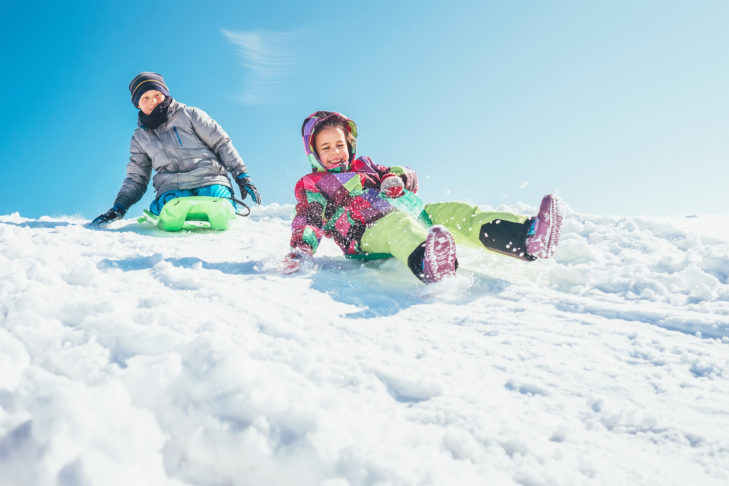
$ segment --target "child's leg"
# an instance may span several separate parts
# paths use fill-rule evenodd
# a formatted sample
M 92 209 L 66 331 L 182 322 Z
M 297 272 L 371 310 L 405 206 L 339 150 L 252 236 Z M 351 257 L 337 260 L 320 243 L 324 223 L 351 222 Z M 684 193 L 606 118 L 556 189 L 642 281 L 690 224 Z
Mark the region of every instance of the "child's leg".
M 455 274 L 458 265 L 456 257 L 456 249 L 454 239 L 445 227 L 438 225 L 432 227 L 429 231 L 418 221 L 409 214 L 397 210 L 390 213 L 365 230 L 361 242 L 360 248 L 369 253 L 389 253 L 409 268 L 417 278 L 426 283 L 433 283 Z
M 425 209 L 434 224 L 444 225 L 453 235 L 457 243 L 473 247 L 482 248 L 524 260 L 534 260 L 532 256 L 527 253 L 526 246 L 526 239 L 532 223 L 532 219 L 525 216 L 502 212 L 489 212 L 480 210 L 477 206 L 459 202 L 426 204 Z
M 194 195 L 192 191 L 184 189 L 175 190 L 167 191 L 156 198 L 150 205 L 150 212 L 156 215 L 159 215 L 161 211 L 163 206 L 168 202 L 179 197 L 186 197 Z
M 360 249 L 368 253 L 390 253 L 398 260 L 407 266 L 409 257 L 417 247 L 425 241 L 428 233 L 426 229 L 410 215 L 396 210 L 388 214 L 366 229 L 361 239 Z

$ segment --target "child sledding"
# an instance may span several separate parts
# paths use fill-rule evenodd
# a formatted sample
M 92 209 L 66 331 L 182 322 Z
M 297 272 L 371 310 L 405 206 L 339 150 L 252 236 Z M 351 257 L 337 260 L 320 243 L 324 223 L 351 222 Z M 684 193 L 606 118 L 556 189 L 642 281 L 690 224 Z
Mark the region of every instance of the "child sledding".
M 408 167 L 378 165 L 368 157 L 356 157 L 357 126 L 353 121 L 336 112 L 318 111 L 306 118 L 302 126 L 303 144 L 313 171 L 298 181 L 295 187 L 296 213 L 292 223 L 291 250 L 283 260 L 281 268 L 284 273 L 295 273 L 303 260 L 313 257 L 323 236 L 332 238 L 348 258 L 379 258 L 393 256 L 409 268 L 414 275 L 425 283 L 433 283 L 455 274 L 458 267 L 456 243 L 480 248 L 526 261 L 549 258 L 558 244 L 563 216 L 563 206 L 557 197 L 549 194 L 542 199 L 538 215 L 531 217 L 503 212 L 487 212 L 467 203 L 449 202 L 426 204 L 417 196 L 418 180 L 416 172 Z
M 208 220 L 213 228 L 225 229 L 235 208 L 232 186 L 228 174 L 232 174 L 244 200 L 249 194 L 256 204 L 261 204 L 260 194 L 247 172 L 246 166 L 225 130 L 203 110 L 179 102 L 171 97 L 164 79 L 159 73 L 143 72 L 133 78 L 129 86 L 132 104 L 139 109 L 138 126 L 132 137 L 126 176 L 111 209 L 91 221 L 91 226 L 100 227 L 124 217 L 129 208 L 143 197 L 151 177 L 155 190 L 155 197 L 148 210 L 149 218 L 162 220 L 162 229 L 175 231 L 181 229 L 186 219 Z

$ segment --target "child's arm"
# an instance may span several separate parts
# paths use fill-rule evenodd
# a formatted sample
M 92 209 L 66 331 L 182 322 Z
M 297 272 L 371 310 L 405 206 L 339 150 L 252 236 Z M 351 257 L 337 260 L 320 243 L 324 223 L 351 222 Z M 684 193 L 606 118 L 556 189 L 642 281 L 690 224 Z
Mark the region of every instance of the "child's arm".
M 146 191 L 151 176 L 152 168 L 151 160 L 145 151 L 144 152 L 134 137 L 132 137 L 130 148 L 130 160 L 127 166 L 127 174 L 117 195 L 111 209 L 94 219 L 90 224 L 93 227 L 101 227 L 115 220 L 122 219 L 131 206 L 140 200 Z
M 414 193 L 418 191 L 418 181 L 416 172 L 411 168 L 403 166 L 396 166 L 386 167 L 375 163 L 368 157 L 361 157 L 352 162 L 352 171 L 360 173 L 363 177 L 363 188 L 367 188 L 372 187 L 377 188 L 381 188 L 381 183 L 386 179 L 389 174 L 393 174 L 399 177 L 402 181 L 404 189 Z
M 246 166 L 227 133 L 222 127 L 203 110 L 193 107 L 187 107 L 192 127 L 199 138 L 204 143 L 217 155 L 218 160 L 222 163 L 226 170 L 232 174 L 235 181 L 239 187 L 242 199 L 250 195 L 256 204 L 261 204 L 261 196 L 247 171 Z
M 365 175 L 361 173 L 346 173 L 342 174 L 324 173 L 312 173 L 299 180 L 295 187 L 295 195 L 297 200 L 296 214 L 292 223 L 292 234 L 290 242 L 291 252 L 283 259 L 281 270 L 285 273 L 292 273 L 297 271 L 302 260 L 313 255 L 316 251 L 323 236 L 328 233 L 324 228 L 327 223 L 324 218 L 330 218 L 337 210 L 346 206 L 352 194 L 360 194 L 366 182 Z
M 323 208 L 321 203 L 315 201 L 310 203 L 306 193 L 305 184 L 302 179 L 296 185 L 295 192 L 297 200 L 296 213 L 292 225 L 292 235 L 290 241 L 291 251 L 281 260 L 280 271 L 285 274 L 296 273 L 304 260 L 312 257 L 318 246 L 324 233 L 322 229 L 323 224 L 322 215 Z
M 293 251 L 300 249 L 311 255 L 316 251 L 322 238 L 324 233 L 320 225 L 312 224 L 315 217 L 316 208 L 309 206 L 303 209 L 297 203 L 297 213 L 292 223 L 292 235 L 290 241 L 290 245 Z
M 353 161 L 351 165 L 351 171 L 359 173 L 362 181 L 362 189 L 373 188 L 379 188 L 383 176 L 389 172 L 389 168 L 374 163 L 369 157 L 363 156 Z
M 130 148 L 130 159 L 127 168 L 127 174 L 113 204 L 115 208 L 121 208 L 126 212 L 130 207 L 141 199 L 146 192 L 152 171 L 152 167 L 151 160 L 147 153 L 143 150 L 135 138 L 132 137 Z
M 295 187 L 296 207 L 296 213 L 292 223 L 292 233 L 290 244 L 293 251 L 301 249 L 311 255 L 316 251 L 324 233 L 322 228 L 324 224 L 323 217 L 323 209 L 326 204 L 326 200 L 317 187 L 311 176 L 306 176 L 298 181 Z
M 187 107 L 188 113 L 191 121 L 192 127 L 202 142 L 206 144 L 216 155 L 227 171 L 231 173 L 235 179 L 241 174 L 248 172 L 246 166 L 227 133 L 219 124 L 204 111 L 198 108 L 192 107 Z

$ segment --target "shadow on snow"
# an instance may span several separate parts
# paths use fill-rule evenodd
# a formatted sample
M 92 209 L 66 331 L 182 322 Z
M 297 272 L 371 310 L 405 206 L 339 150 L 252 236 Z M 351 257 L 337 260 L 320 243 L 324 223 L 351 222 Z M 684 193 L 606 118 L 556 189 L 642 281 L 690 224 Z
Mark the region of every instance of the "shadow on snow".
M 394 259 L 371 261 L 348 260 L 336 257 L 319 257 L 316 262 L 316 271 L 311 274 L 312 288 L 328 295 L 338 302 L 356 306 L 361 310 L 344 315 L 345 317 L 355 319 L 368 319 L 393 315 L 414 305 L 438 302 L 461 305 L 469 303 L 481 297 L 500 293 L 511 284 L 507 281 L 460 269 L 456 278 L 429 285 L 423 284 L 406 268 Z
M 211 263 L 196 257 L 166 258 L 159 254 L 155 254 L 150 256 L 128 258 L 116 260 L 107 258 L 100 261 L 98 267 L 102 269 L 111 268 L 115 268 L 127 271 L 134 271 L 150 269 L 159 263 L 164 261 L 176 267 L 189 269 L 193 269 L 199 266 L 205 269 L 219 271 L 223 273 L 234 275 L 250 275 L 264 273 L 268 273 L 260 269 L 264 266 L 263 262 L 253 261 L 238 263 L 221 262 Z

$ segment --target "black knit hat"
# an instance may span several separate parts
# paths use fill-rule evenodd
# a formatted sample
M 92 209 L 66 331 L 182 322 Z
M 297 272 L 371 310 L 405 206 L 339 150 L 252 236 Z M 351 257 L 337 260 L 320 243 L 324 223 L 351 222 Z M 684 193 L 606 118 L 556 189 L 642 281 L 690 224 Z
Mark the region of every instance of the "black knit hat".
M 135 107 L 138 107 L 140 99 L 144 92 L 151 90 L 157 90 L 167 97 L 169 96 L 169 90 L 163 78 L 160 74 L 152 72 L 142 72 L 135 76 L 128 86 L 131 94 L 131 100 Z

